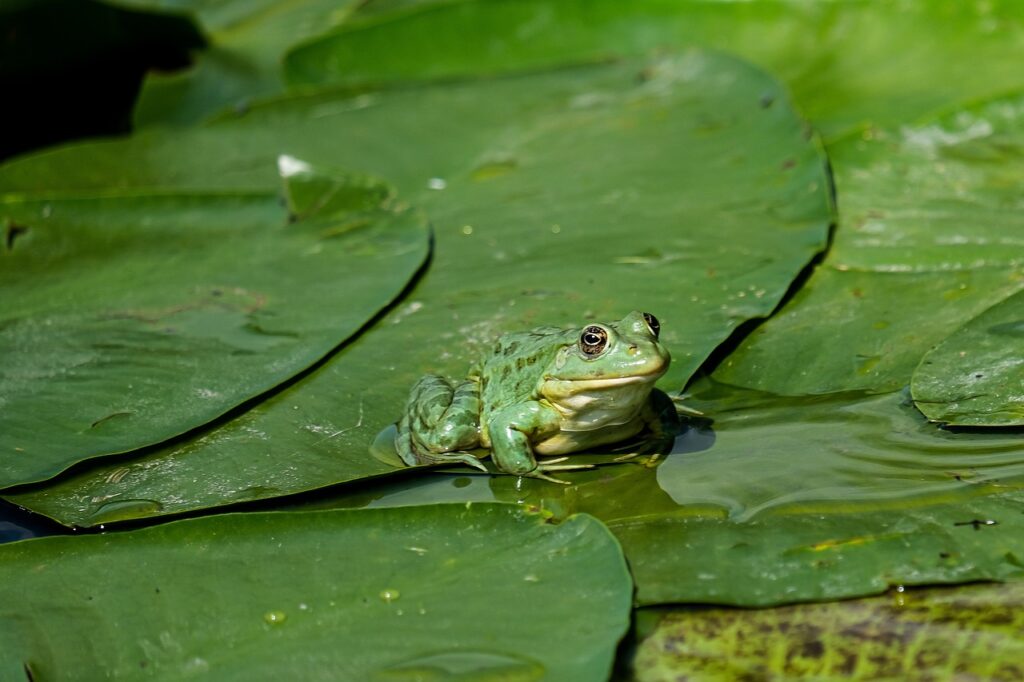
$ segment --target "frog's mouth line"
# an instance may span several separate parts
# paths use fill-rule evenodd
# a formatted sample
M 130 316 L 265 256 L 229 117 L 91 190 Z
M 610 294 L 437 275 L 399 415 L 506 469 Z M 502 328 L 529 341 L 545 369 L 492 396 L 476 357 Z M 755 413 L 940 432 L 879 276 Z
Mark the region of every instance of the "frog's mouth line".
M 640 374 L 624 377 L 571 380 L 548 378 L 545 383 L 554 383 L 567 384 L 572 386 L 577 390 L 583 390 L 608 388 L 636 383 L 653 382 L 663 374 L 663 371 L 658 371 L 645 374 Z

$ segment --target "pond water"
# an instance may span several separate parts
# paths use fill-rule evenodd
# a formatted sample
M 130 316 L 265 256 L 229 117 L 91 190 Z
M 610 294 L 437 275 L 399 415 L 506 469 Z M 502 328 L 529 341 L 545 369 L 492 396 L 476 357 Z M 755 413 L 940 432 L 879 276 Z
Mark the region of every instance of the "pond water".
M 45 518 L 22 509 L 1 499 L 0 501 L 0 543 L 10 542 L 35 537 L 69 532 L 67 529 Z

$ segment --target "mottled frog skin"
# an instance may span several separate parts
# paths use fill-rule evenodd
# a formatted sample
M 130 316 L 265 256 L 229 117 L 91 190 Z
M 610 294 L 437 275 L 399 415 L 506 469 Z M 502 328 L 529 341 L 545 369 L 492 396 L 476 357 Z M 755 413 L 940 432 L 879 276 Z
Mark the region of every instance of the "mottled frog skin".
M 477 458 L 464 450 L 479 447 L 489 448 L 497 468 L 505 473 L 556 480 L 545 473 L 581 467 L 577 465 L 559 465 L 560 460 L 538 463 L 536 455 L 562 455 L 631 438 L 647 427 L 659 432 L 659 419 L 651 399 L 654 383 L 668 370 L 671 355 L 659 341 L 660 324 L 652 314 L 634 311 L 618 322 L 585 325 L 570 329 L 549 327 L 502 335 L 476 372 L 458 383 L 437 375 L 426 375 L 414 386 L 397 429 L 396 446 L 400 457 L 408 465 L 459 461 L 483 469 Z

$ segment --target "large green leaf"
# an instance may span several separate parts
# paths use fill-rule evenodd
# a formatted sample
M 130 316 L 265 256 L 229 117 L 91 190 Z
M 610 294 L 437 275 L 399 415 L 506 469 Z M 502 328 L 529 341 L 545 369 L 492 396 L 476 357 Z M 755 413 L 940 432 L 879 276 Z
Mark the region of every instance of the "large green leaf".
M 881 592 L 893 584 L 947 583 L 1024 576 L 1024 435 L 1011 433 L 953 434 L 928 423 L 903 395 L 836 394 L 810 398 L 783 399 L 702 384 L 690 404 L 716 418 L 712 428 L 693 428 L 678 438 L 674 452 L 652 469 L 645 460 L 571 474 L 572 486 L 470 475 L 387 482 L 296 504 L 294 508 L 396 506 L 458 500 L 519 502 L 562 516 L 583 511 L 602 519 L 621 540 L 636 579 L 638 603 L 699 602 L 760 606 L 799 601 L 845 598 Z
M 583 514 L 556 525 L 507 505 L 452 505 L 390 510 L 225 515 L 117 534 L 32 540 L 0 546 L 0 567 L 9 578 L 0 584 L 0 671 L 27 668 L 35 679 L 153 678 L 174 680 L 204 674 L 219 680 L 292 679 L 409 680 L 418 679 L 601 680 L 608 675 L 617 642 L 628 627 L 631 591 L 630 576 L 615 539 L 594 519 Z
M 787 83 L 798 105 L 829 140 L 861 123 L 899 124 L 958 100 L 999 92 L 1024 84 L 1019 71 L 1004 66 L 1024 57 L 1024 8 L 1016 0 L 970 3 L 954 0 L 914 0 L 901 2 L 773 0 L 753 2 L 723 2 L 719 0 L 642 0 L 625 3 L 614 0 L 482 0 L 423 3 L 414 9 L 399 3 L 369 3 L 365 21 L 353 21 L 293 49 L 286 60 L 286 75 L 292 85 L 407 81 L 533 69 L 567 62 L 641 53 L 656 47 L 700 44 L 725 48 L 766 67 Z M 373 11 L 380 4 L 393 11 Z
M 0 252 L 0 357 L 0 488 L 47 479 L 80 460 L 155 444 L 201 425 L 303 371 L 360 328 L 400 293 L 428 255 L 428 233 L 422 215 L 387 207 L 387 186 L 342 178 L 336 180 L 369 203 L 291 224 L 274 191 L 118 190 L 112 177 L 110 190 L 78 193 L 37 192 L 0 194 L 0 219 L 5 221 L 7 247 Z M 60 163 L 50 169 L 59 178 Z
M 922 412 L 932 420 L 960 426 L 1024 426 L 1024 296 L 1024 292 L 1018 292 L 970 321 L 925 356 L 913 375 L 912 388 L 915 403 Z
M 648 309 L 663 320 L 663 339 L 675 357 L 664 386 L 678 388 L 738 324 L 771 311 L 799 271 L 824 244 L 829 220 L 828 186 L 820 151 L 786 103 L 778 84 L 751 66 L 719 54 L 695 51 L 642 60 L 556 71 L 520 77 L 344 97 L 332 93 L 289 98 L 193 134 L 142 136 L 134 141 L 69 150 L 48 164 L 32 158 L 8 169 L 10 182 L 32 186 L 60 167 L 64 184 L 77 188 L 101 182 L 80 169 L 87 160 L 95 168 L 113 168 L 125 159 L 140 159 L 131 181 L 146 183 L 155 158 L 164 174 L 218 186 L 257 181 L 272 155 L 282 150 L 314 165 L 330 163 L 365 169 L 395 181 L 400 195 L 428 210 L 438 240 L 431 268 L 406 303 L 311 376 L 219 428 L 137 460 L 84 471 L 54 486 L 12 495 L 8 498 L 70 524 L 90 525 L 128 517 L 175 512 L 300 491 L 390 471 L 367 452 L 376 433 L 397 418 L 410 385 L 427 371 L 461 374 L 503 332 L 546 324 L 579 325 L 590 319 L 617 319 L 632 309 Z M 196 153 L 210 163 L 194 169 Z
M 883 391 L 905 386 L 923 354 L 970 319 L 1024 286 L 1023 216 L 1016 208 L 1024 178 L 1024 99 L 1018 94 L 958 108 L 920 123 L 895 130 L 868 129 L 830 147 L 841 214 L 835 241 L 825 262 L 798 295 L 780 313 L 756 331 L 715 373 L 723 381 L 781 394 L 795 394 L 860 389 Z
M 134 114 L 135 125 L 192 124 L 226 107 L 245 107 L 254 98 L 277 94 L 283 90 L 281 59 L 289 47 L 344 21 L 355 3 L 349 0 L 217 0 L 107 0 L 113 4 L 189 15 L 202 28 L 208 43 L 207 49 L 196 55 L 192 68 L 175 72 L 153 72 L 145 79 Z
M 891 595 L 863 600 L 824 604 L 809 604 L 763 610 L 705 609 L 641 612 L 646 631 L 631 663 L 633 679 L 642 682 L 661 680 L 813 679 L 818 680 L 926 680 L 937 679 L 1020 680 L 1024 675 L 1024 581 L 995 585 L 976 585 L 959 589 L 895 590 Z

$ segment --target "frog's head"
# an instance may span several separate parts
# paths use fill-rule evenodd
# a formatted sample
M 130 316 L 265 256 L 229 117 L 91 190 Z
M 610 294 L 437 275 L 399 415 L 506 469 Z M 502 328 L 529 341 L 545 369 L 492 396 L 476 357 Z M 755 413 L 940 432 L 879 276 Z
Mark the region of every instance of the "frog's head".
M 659 342 L 660 323 L 651 313 L 634 311 L 619 321 L 606 324 L 588 324 L 580 329 L 573 343 L 562 346 L 542 380 L 541 393 L 562 409 L 575 410 L 599 397 L 605 402 L 615 402 L 625 411 L 629 411 L 647 399 L 655 381 L 667 371 L 670 363 L 669 351 Z

